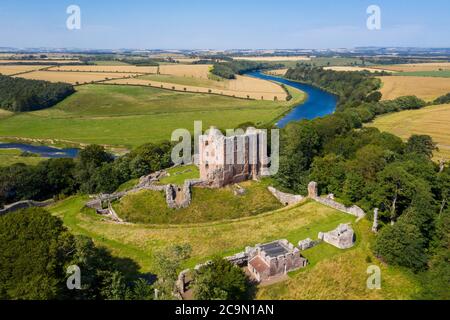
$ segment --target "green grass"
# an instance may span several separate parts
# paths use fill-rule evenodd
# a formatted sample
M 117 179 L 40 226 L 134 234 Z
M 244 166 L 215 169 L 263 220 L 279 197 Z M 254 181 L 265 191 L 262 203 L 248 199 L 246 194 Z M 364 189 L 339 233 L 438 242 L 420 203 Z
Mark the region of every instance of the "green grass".
M 428 77 L 440 77 L 449 78 L 450 76 L 450 70 L 444 70 L 440 71 L 419 71 L 407 72 L 403 72 L 395 73 L 396 76 L 409 76 Z
M 353 217 L 322 205 L 315 202 L 307 202 L 291 208 L 287 208 L 256 216 L 230 221 L 179 226 L 148 225 L 134 224 L 118 224 L 105 221 L 90 210 L 83 209 L 87 197 L 76 196 L 65 200 L 50 207 L 50 211 L 63 219 L 65 225 L 75 234 L 83 234 L 92 238 L 99 245 L 108 248 L 116 256 L 131 259 L 138 263 L 142 272 L 152 272 L 155 268 L 153 261 L 153 253 L 167 246 L 178 244 L 190 244 L 193 250 L 191 259 L 181 267 L 192 267 L 196 264 L 205 261 L 215 255 L 224 256 L 242 251 L 245 247 L 278 239 L 287 238 L 294 244 L 306 237 L 317 238 L 316 231 L 328 231 L 335 228 L 339 222 L 352 222 L 358 238 L 355 248 L 340 250 L 324 243 L 303 253 L 312 263 L 305 269 L 289 274 L 290 280 L 268 287 L 260 288 L 256 298 L 263 299 L 407 299 L 412 297 L 419 288 L 416 277 L 404 269 L 391 267 L 381 263 L 372 255 L 370 248 L 375 236 L 370 232 L 370 222 L 365 220 L 355 223 Z M 380 266 L 382 273 L 382 290 L 370 290 L 366 289 L 367 267 L 373 264 Z
M 167 171 L 169 175 L 161 179 L 160 182 L 162 184 L 168 184 L 183 185 L 184 181 L 190 179 L 198 179 L 199 177 L 199 170 L 197 166 L 195 165 L 189 165 L 187 166 L 180 166 L 168 169 Z
M 169 91 L 154 88 L 131 86 L 95 85 L 86 85 L 77 88 L 78 92 L 69 97 L 53 108 L 32 112 L 9 115 L 0 119 L 0 137 L 23 137 L 35 139 L 50 139 L 80 143 L 90 144 L 94 143 L 108 145 L 132 147 L 141 145 L 145 143 L 169 140 L 173 131 L 178 128 L 185 128 L 193 132 L 194 121 L 202 120 L 204 130 L 213 125 L 223 128 L 234 128 L 243 123 L 250 121 L 256 124 L 262 124 L 272 122 L 304 99 L 304 95 L 300 91 L 292 90 L 294 99 L 288 102 L 258 101 L 239 99 L 229 97 L 205 94 L 197 94 Z
M 0 149 L 0 167 L 4 167 L 19 163 L 21 163 L 29 165 L 35 165 L 41 162 L 42 161 L 47 160 L 47 158 L 30 156 L 31 157 L 25 157 L 21 156 L 22 152 L 20 150 L 16 149 Z
M 265 181 L 259 182 L 250 181 L 239 184 L 247 191 L 244 195 L 238 196 L 234 194 L 232 186 L 220 189 L 197 188 L 193 188 L 192 204 L 187 208 L 177 210 L 169 208 L 165 201 L 165 193 L 161 192 L 148 190 L 130 194 L 120 200 L 122 201 L 113 204 L 118 215 L 126 221 L 137 223 L 158 224 L 174 224 L 197 223 L 239 218 L 252 216 L 277 209 L 282 207 L 280 203 L 273 197 L 267 189 L 269 182 Z

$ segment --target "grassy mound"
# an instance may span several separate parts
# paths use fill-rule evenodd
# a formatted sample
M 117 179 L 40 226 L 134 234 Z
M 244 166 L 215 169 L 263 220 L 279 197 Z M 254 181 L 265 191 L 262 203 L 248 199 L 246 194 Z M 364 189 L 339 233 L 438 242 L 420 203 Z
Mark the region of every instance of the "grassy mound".
M 127 221 L 136 223 L 157 224 L 180 224 L 206 222 L 247 217 L 259 214 L 281 208 L 281 204 L 270 193 L 267 189 L 268 181 L 257 182 L 253 181 L 248 181 L 240 184 L 247 192 L 243 195 L 234 195 L 234 191 L 232 186 L 220 189 L 193 188 L 193 196 L 191 205 L 187 208 L 178 210 L 168 208 L 165 201 L 165 196 L 164 192 L 151 191 L 148 190 L 130 194 L 123 198 L 114 207 L 119 216 Z M 165 183 L 178 183 L 184 180 L 183 175 L 173 175 L 161 181 Z

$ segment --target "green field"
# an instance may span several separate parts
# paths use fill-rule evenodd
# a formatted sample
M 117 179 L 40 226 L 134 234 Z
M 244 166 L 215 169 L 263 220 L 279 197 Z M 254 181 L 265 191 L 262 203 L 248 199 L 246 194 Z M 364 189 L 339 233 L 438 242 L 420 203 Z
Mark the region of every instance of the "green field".
M 16 163 L 21 163 L 29 165 L 35 165 L 42 161 L 46 160 L 46 158 L 31 156 L 21 156 L 22 152 L 20 150 L 14 149 L 0 149 L 0 167 L 4 167 L 9 166 Z
M 183 185 L 184 181 L 190 179 L 198 179 L 200 174 L 197 166 L 192 164 L 193 165 L 180 166 L 169 169 L 165 171 L 169 174 L 168 175 L 160 180 L 161 185 L 162 184 L 168 184 Z
M 5 117 L 0 117 L 0 137 L 43 139 L 49 139 L 79 143 L 90 144 L 94 143 L 108 145 L 132 147 L 155 141 L 170 140 L 172 131 L 178 128 L 185 128 L 193 132 L 194 121 L 202 120 L 204 130 L 213 125 L 223 128 L 234 128 L 240 124 L 250 121 L 256 124 L 262 124 L 272 122 L 304 99 L 304 94 L 297 90 L 292 89 L 293 100 L 286 102 L 260 101 L 237 99 L 223 96 L 177 92 L 153 88 L 133 86 L 99 85 L 88 85 L 78 87 L 77 92 L 54 107 L 34 112 L 15 114 L 3 113 Z
M 153 257 L 154 252 L 169 245 L 182 244 L 190 244 L 193 250 L 191 259 L 182 267 L 191 267 L 216 255 L 225 256 L 241 251 L 247 246 L 284 238 L 295 244 L 306 237 L 317 238 L 317 232 L 333 230 L 339 223 L 352 222 L 356 232 L 358 241 L 354 248 L 346 250 L 339 250 L 327 244 L 322 244 L 304 252 L 304 256 L 309 259 L 310 264 L 307 268 L 290 274 L 290 279 L 286 282 L 269 287 L 259 289 L 258 298 L 287 299 L 306 297 L 313 299 L 325 298 L 332 299 L 404 299 L 411 298 L 417 289 L 417 284 L 413 276 L 403 270 L 386 266 L 371 255 L 369 247 L 374 238 L 370 231 L 370 223 L 365 220 L 356 223 L 353 217 L 314 202 L 307 202 L 291 208 L 286 208 L 256 216 L 230 221 L 174 226 L 134 224 L 128 225 L 105 221 L 91 210 L 83 209 L 87 197 L 71 197 L 50 207 L 50 211 L 62 218 L 65 224 L 72 232 L 89 236 L 99 245 L 109 248 L 115 256 L 130 258 L 137 262 L 143 272 L 150 272 L 154 270 Z M 373 264 L 380 266 L 382 271 L 382 290 L 367 290 L 365 282 L 367 278 L 366 267 Z M 368 255 L 372 261 L 368 262 Z
M 278 200 L 270 194 L 267 188 L 271 181 L 264 181 L 258 182 L 252 181 L 249 181 L 238 184 L 246 190 L 245 194 L 241 195 L 234 195 L 234 190 L 232 185 L 221 189 L 193 188 L 192 193 L 192 204 L 187 208 L 177 210 L 169 208 L 165 202 L 165 192 L 152 191 L 148 190 L 130 194 L 126 196 L 114 205 L 117 214 L 126 221 L 137 223 L 158 224 L 184 224 L 226 220 L 252 216 L 278 209 L 282 207 Z
M 402 72 L 396 73 L 393 75 L 400 76 L 409 76 L 428 77 L 438 77 L 449 78 L 450 76 L 450 70 L 443 70 L 441 71 L 422 71 L 406 72 Z

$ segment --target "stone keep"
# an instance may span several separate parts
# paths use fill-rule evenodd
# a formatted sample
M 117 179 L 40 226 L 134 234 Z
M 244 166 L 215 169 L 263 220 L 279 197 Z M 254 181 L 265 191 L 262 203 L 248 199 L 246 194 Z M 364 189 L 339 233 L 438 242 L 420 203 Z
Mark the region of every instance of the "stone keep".
M 251 179 L 256 179 L 262 176 L 268 175 L 267 164 L 268 160 L 266 146 L 267 136 L 266 131 L 248 128 L 244 134 L 231 136 L 225 136 L 217 129 L 213 127 L 206 134 L 199 137 L 199 151 L 198 162 L 200 173 L 200 179 L 204 181 L 207 186 L 217 188 Z

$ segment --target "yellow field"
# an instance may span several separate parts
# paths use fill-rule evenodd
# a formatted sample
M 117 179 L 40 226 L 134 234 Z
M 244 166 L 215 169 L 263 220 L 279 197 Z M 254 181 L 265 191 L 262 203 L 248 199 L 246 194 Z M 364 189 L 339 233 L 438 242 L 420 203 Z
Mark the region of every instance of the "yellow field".
M 203 79 L 208 79 L 210 70 L 212 67 L 212 65 L 180 65 L 177 64 L 173 65 L 161 65 L 159 69 L 160 74 L 165 75 L 170 75 L 187 77 L 191 77 Z
M 287 96 L 286 92 L 279 85 L 272 82 L 245 76 L 238 76 L 235 80 L 218 81 L 202 79 L 205 81 L 199 83 L 195 77 L 191 80 L 193 85 L 182 83 L 180 85 L 180 79 L 174 78 L 174 82 L 150 80 L 142 78 L 122 79 L 113 80 L 105 82 L 106 83 L 129 85 L 139 85 L 150 86 L 160 88 L 164 88 L 179 91 L 207 93 L 217 94 L 242 98 L 248 98 L 260 100 L 274 100 L 285 101 Z M 189 77 L 184 77 L 187 82 L 188 84 L 191 79 Z M 158 79 L 158 76 L 154 76 L 153 79 Z M 164 77 L 164 79 L 170 80 L 170 78 Z
M 239 60 L 260 61 L 268 61 L 272 62 L 283 61 L 307 61 L 311 60 L 311 58 L 306 56 L 251 56 L 245 57 L 236 57 L 232 58 L 235 60 Z
M 43 63 L 47 62 L 58 63 L 78 63 L 80 62 L 79 60 L 65 59 L 56 60 L 58 59 L 53 60 L 51 59 L 32 60 L 14 60 L 10 59 L 12 60 L 0 60 L 0 63 L 25 63 L 23 62 L 30 63 Z
M 415 95 L 420 98 L 429 101 L 436 99 L 438 97 L 450 92 L 450 78 L 428 77 L 400 76 L 387 76 L 385 77 L 379 77 L 383 83 L 381 90 L 380 90 L 383 95 L 383 100 L 390 100 L 402 96 L 411 95 Z
M 83 84 L 93 82 L 102 81 L 108 79 L 122 78 L 134 76 L 137 74 L 123 73 L 107 73 L 97 72 L 99 73 L 91 72 L 65 72 L 43 71 L 36 71 L 17 76 L 22 78 L 36 80 L 43 80 L 53 82 L 64 82 L 72 84 Z
M 284 76 L 288 70 L 289 69 L 285 68 L 283 69 L 275 69 L 266 71 L 265 73 L 271 75 L 280 76 Z
M 387 65 L 383 65 L 370 67 L 372 68 L 377 69 L 384 69 L 399 72 L 403 72 L 426 71 L 439 71 L 440 69 L 445 70 L 450 70 L 450 63 L 448 62 L 437 62 L 435 63 L 430 63 L 408 64 Z
M 324 67 L 325 70 L 342 71 L 347 71 L 345 72 L 352 71 L 360 71 L 379 72 L 383 71 L 388 72 L 395 72 L 390 70 L 378 68 L 379 69 L 372 68 L 368 68 L 352 66 L 333 66 L 331 67 Z
M 409 110 L 378 117 L 374 122 L 367 125 L 379 128 L 380 130 L 390 132 L 405 139 L 409 137 L 413 134 L 421 134 L 430 135 L 434 141 L 438 143 L 439 151 L 435 153 L 435 159 L 445 159 L 450 160 L 450 104 L 444 105 L 432 106 L 417 110 Z
M 51 68 L 52 71 L 72 71 L 77 72 L 75 71 L 90 72 L 107 72 L 114 73 L 112 72 L 127 73 L 143 73 L 141 74 L 149 73 L 157 73 L 157 66 L 143 66 L 121 65 L 117 66 L 99 65 L 78 65 L 76 66 L 59 66 Z
M 5 75 L 12 75 L 20 73 L 38 70 L 49 67 L 50 66 L 34 66 L 16 65 L 18 66 L 10 65 L 0 65 L 0 74 Z

